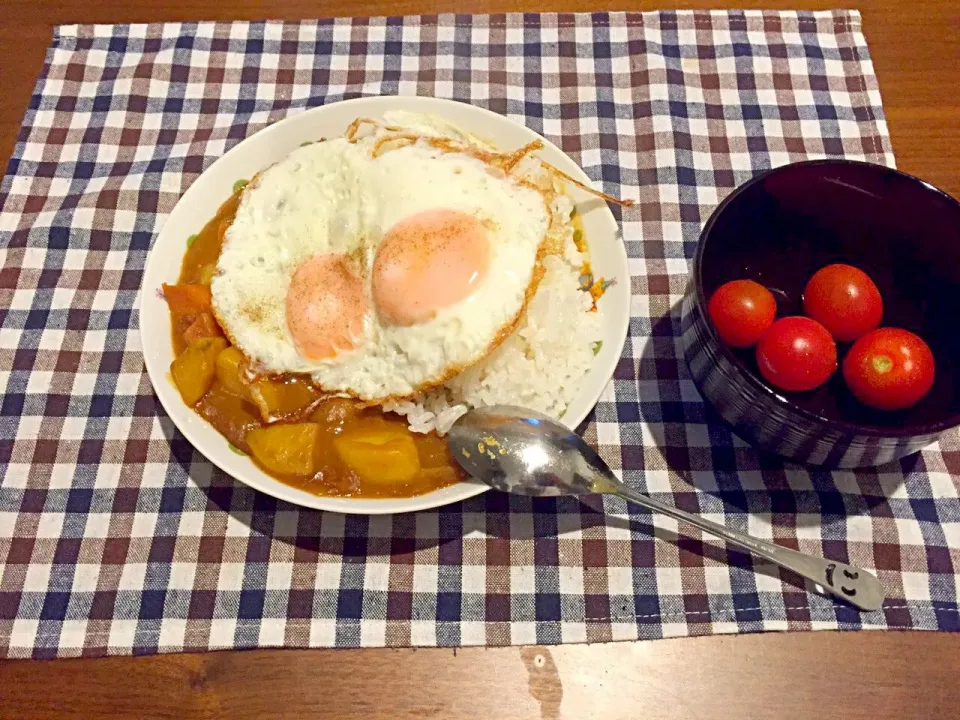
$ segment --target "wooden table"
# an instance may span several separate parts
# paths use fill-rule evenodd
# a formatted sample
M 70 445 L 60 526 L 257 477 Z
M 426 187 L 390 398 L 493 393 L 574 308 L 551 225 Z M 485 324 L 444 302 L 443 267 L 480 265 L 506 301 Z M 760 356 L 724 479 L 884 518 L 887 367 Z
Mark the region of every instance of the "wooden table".
M 719 637 L 586 646 L 458 650 L 260 651 L 95 660 L 0 662 L 0 718 L 91 717 L 412 718 L 711 718 L 804 718 L 825 712 L 839 718 L 948 718 L 960 714 L 960 636 L 928 633 L 860 632 Z M 73 22 L 127 22 L 168 20 L 295 18 L 330 16 L 538 10 L 665 9 L 668 3 L 635 2 L 612 6 L 600 0 L 541 0 L 532 4 L 510 0 L 327 0 L 236 0 L 219 4 L 193 0 L 88 0 L 85 4 L 40 0 L 1 0 L 0 15 L 0 156 L 9 157 L 54 24 Z M 877 71 L 899 166 L 960 197 L 960 4 L 955 0 L 860 0 L 865 30 Z M 841 0 L 828 2 L 755 0 L 725 3 L 742 7 L 822 9 L 852 5 Z M 677 3 L 675 7 L 718 7 L 725 2 L 703 0 Z

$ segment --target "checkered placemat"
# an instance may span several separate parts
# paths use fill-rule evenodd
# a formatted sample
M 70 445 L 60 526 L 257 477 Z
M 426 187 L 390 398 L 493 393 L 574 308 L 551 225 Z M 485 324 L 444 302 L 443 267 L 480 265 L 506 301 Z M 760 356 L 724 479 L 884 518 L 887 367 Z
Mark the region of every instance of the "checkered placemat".
M 856 12 L 744 12 L 410 17 L 297 22 L 66 26 L 57 30 L 0 192 L 0 387 L 0 654 L 10 657 L 141 653 L 255 646 L 490 645 L 595 641 L 727 632 L 840 628 L 958 629 L 956 569 L 960 564 L 960 500 L 951 473 L 960 473 L 960 443 L 955 432 L 921 455 L 872 472 L 810 472 L 758 454 L 737 439 L 706 409 L 680 360 L 678 306 L 702 221 L 733 187 L 769 166 L 826 154 L 893 163 L 877 85 Z M 394 517 L 346 517 L 297 508 L 253 491 L 219 472 L 186 442 L 160 409 L 144 372 L 138 338 L 138 288 L 151 241 L 178 198 L 206 167 L 238 141 L 287 115 L 347 97 L 400 93 L 454 97 L 513 117 L 562 146 L 607 193 L 640 199 L 639 207 L 619 214 L 631 260 L 634 317 L 620 364 L 584 434 L 626 480 L 668 503 L 783 544 L 875 569 L 890 594 L 883 611 L 863 615 L 808 592 L 790 576 L 725 547 L 676 533 L 676 523 L 609 500 L 607 516 L 573 500 L 523 499 L 493 493 L 435 511 Z

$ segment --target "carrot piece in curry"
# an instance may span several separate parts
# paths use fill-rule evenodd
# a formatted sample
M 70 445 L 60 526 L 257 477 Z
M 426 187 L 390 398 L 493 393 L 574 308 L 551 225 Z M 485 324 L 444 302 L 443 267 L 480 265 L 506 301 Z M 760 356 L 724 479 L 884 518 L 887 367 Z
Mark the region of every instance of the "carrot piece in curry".
M 171 310 L 175 313 L 196 313 L 212 311 L 212 302 L 211 291 L 209 285 L 191 284 L 181 284 L 175 285 L 163 284 L 163 294 Z

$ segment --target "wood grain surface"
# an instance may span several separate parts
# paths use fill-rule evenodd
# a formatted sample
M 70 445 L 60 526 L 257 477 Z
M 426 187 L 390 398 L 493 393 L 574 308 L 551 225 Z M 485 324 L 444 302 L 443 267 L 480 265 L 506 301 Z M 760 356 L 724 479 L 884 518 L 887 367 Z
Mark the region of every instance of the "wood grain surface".
M 805 718 L 821 714 L 842 718 L 947 718 L 960 716 L 960 635 L 884 632 L 830 633 L 698 638 L 604 645 L 461 650 L 255 651 L 90 660 L 0 662 L 0 718 L 104 717 L 237 718 L 545 718 Z M 605 3 L 601 0 L 433 0 L 271 0 L 229 0 L 217 4 L 196 0 L 88 0 L 82 3 L 46 0 L 0 0 L 0 157 L 9 157 L 54 24 L 77 22 L 134 22 L 170 20 L 296 18 L 454 12 L 633 10 L 724 6 L 723 1 Z M 899 167 L 960 197 L 960 4 L 955 0 L 860 0 L 865 31 L 877 73 Z M 737 7 L 828 9 L 853 3 L 766 0 L 730 2 Z
M 0 718 L 258 718 L 328 718 L 473 720 L 558 719 L 808 720 L 818 716 L 850 720 L 905 719 L 946 720 L 960 715 L 960 637 L 946 634 L 882 632 L 723 636 L 600 645 L 451 650 L 273 650 L 40 662 L 20 661 L 0 664 Z

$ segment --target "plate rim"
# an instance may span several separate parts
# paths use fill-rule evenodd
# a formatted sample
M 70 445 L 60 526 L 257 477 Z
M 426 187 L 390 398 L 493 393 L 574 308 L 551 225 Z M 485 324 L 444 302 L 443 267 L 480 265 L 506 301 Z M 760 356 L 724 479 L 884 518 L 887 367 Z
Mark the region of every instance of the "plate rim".
M 441 98 L 413 96 L 385 96 L 379 95 L 342 100 L 294 113 L 249 135 L 219 157 L 204 170 L 179 197 L 157 233 L 146 258 L 139 296 L 139 333 L 145 368 L 154 393 L 171 421 L 198 453 L 235 480 L 277 499 L 302 507 L 344 514 L 377 515 L 423 511 L 470 499 L 490 489 L 487 485 L 468 480 L 420 495 L 406 498 L 346 498 L 313 494 L 275 480 L 248 461 L 254 472 L 249 475 L 228 467 L 204 447 L 208 444 L 199 437 L 200 427 L 210 425 L 184 404 L 170 381 L 168 368 L 158 366 L 159 361 L 149 349 L 155 344 L 147 328 L 151 323 L 145 322 L 143 297 L 151 291 L 153 276 L 158 274 L 159 253 L 154 252 L 159 244 L 168 242 L 170 222 L 191 192 L 201 192 L 197 183 L 216 168 L 230 163 L 256 137 L 262 142 L 264 133 L 278 134 L 287 122 L 309 115 L 320 115 L 334 107 L 358 107 L 357 117 L 363 116 L 363 106 L 380 106 L 379 114 L 391 110 L 390 103 L 424 105 L 424 112 L 443 115 L 443 108 L 456 107 L 456 112 L 479 113 L 498 123 L 509 122 L 543 142 L 545 146 L 569 161 L 570 168 L 561 168 L 577 180 L 592 185 L 592 181 L 578 164 L 554 143 L 515 119 L 469 103 Z M 601 379 L 597 392 L 580 417 L 560 419 L 572 431 L 587 417 L 601 399 L 613 376 L 627 337 L 631 312 L 630 269 L 621 229 L 607 204 L 601 206 L 614 231 L 614 253 L 627 285 L 622 307 L 610 317 L 605 307 L 605 324 L 609 322 L 618 341 L 616 353 L 606 353 L 606 363 L 591 366 Z M 164 321 L 164 337 L 169 337 L 169 316 Z M 185 409 L 190 416 L 178 418 Z

